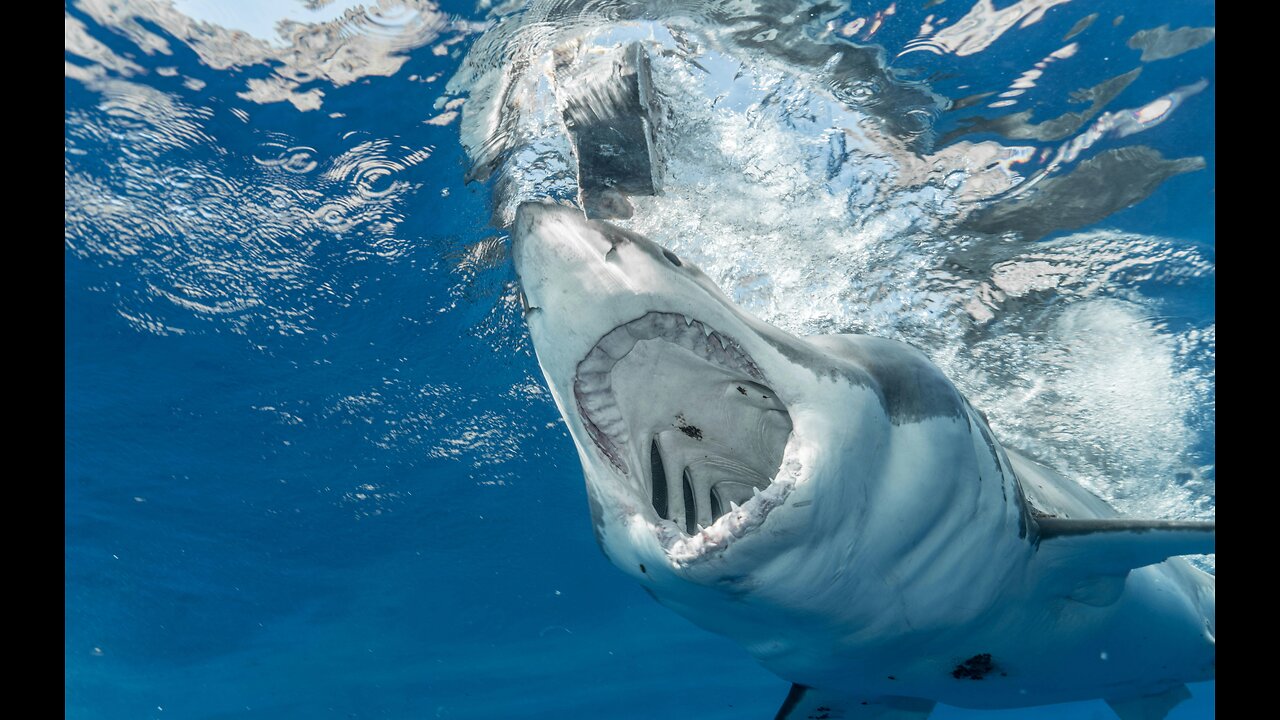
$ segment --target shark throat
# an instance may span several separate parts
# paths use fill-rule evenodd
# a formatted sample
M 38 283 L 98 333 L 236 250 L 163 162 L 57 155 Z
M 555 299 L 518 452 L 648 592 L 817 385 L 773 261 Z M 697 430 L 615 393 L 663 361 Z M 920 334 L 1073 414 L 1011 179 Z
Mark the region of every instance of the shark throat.
M 621 325 L 604 335 L 579 363 L 574 380 L 574 398 L 584 426 L 595 447 L 653 513 L 652 520 L 664 529 L 669 550 L 695 536 L 716 546 L 756 525 L 783 497 L 774 486 L 792 430 L 791 414 L 769 385 L 757 364 L 738 342 L 701 321 L 681 314 L 654 311 Z

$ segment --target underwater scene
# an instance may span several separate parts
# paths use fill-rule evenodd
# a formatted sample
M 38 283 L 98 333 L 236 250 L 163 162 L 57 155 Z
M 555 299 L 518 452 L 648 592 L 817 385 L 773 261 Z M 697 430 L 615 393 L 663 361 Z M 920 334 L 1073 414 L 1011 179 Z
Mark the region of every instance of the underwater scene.
M 883 2 L 564 0 L 71 0 L 64 4 L 64 696 L 66 718 L 735 718 L 1189 720 L 1215 717 L 1216 312 L 1215 307 L 1215 6 L 1212 1 L 934 0 Z

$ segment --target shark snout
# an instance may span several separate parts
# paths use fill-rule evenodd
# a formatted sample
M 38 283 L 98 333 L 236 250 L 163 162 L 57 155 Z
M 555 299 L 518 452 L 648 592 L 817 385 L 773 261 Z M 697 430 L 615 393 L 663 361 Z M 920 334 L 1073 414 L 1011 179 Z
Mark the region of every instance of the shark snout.
M 528 283 L 525 278 L 529 267 L 530 246 L 538 243 L 539 239 L 538 234 L 547 216 L 544 206 L 536 203 L 523 203 L 517 209 L 514 223 L 512 227 L 512 258 L 515 269 L 522 286 L 526 292 Z
M 540 203 L 526 202 L 519 205 L 516 211 L 513 229 L 517 244 L 521 244 L 524 239 L 530 238 L 543 223 L 550 214 L 550 206 Z
M 523 268 L 536 263 L 562 263 L 569 266 L 561 269 L 569 270 L 582 264 L 602 260 L 611 248 L 613 243 L 592 227 L 579 210 L 545 203 L 526 202 L 518 206 L 514 226 L 513 255 L 517 272 L 523 274 Z
M 580 210 L 544 203 L 524 203 L 518 207 L 513 228 L 512 258 L 524 297 L 526 315 L 531 308 L 539 308 L 554 315 L 566 313 L 563 319 L 584 326 L 593 320 L 622 310 L 616 306 L 620 299 L 634 295 L 635 288 L 630 276 L 635 270 L 632 264 L 621 261 L 616 249 L 615 239 L 603 232 L 600 226 L 587 220 Z M 591 312 L 585 312 L 580 299 L 585 296 L 596 298 Z M 632 317 L 613 318 L 605 331 Z

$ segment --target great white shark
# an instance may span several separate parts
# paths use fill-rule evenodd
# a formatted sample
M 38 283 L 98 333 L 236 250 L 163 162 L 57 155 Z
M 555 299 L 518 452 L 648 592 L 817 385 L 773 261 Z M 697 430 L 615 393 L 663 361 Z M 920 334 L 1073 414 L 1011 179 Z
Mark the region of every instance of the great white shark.
M 1007 708 L 1104 698 L 1123 720 L 1159 719 L 1189 694 L 1184 683 L 1215 677 L 1215 578 L 1174 555 L 1215 552 L 1214 523 L 1125 518 L 1082 486 L 998 442 L 985 419 L 923 353 L 904 343 L 862 335 L 793 336 L 742 311 L 699 269 L 646 238 L 558 205 L 525 203 L 516 212 L 512 251 L 537 360 L 579 452 L 597 541 L 609 559 L 663 604 L 702 627 L 738 641 L 761 665 L 794 684 L 776 718 L 927 718 L 936 702 L 969 708 Z

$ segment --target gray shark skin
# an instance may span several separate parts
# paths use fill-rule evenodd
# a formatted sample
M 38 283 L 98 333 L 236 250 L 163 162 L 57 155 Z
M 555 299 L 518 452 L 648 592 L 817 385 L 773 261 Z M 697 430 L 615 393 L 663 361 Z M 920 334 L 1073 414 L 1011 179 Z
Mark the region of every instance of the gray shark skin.
M 998 443 L 983 417 L 923 353 L 903 343 L 857 335 L 794 337 L 745 313 L 694 266 L 639 235 L 584 217 L 579 209 L 527 203 L 516 212 L 512 253 L 538 361 L 579 452 L 597 540 L 607 557 L 664 605 L 710 631 L 732 638 L 768 669 L 794 684 L 777 718 L 927 718 L 936 702 L 971 708 L 1005 708 L 1104 698 L 1123 720 L 1159 718 L 1188 695 L 1184 684 L 1215 676 L 1215 578 L 1174 555 L 1214 552 L 1214 524 L 1129 519 L 1065 477 Z

